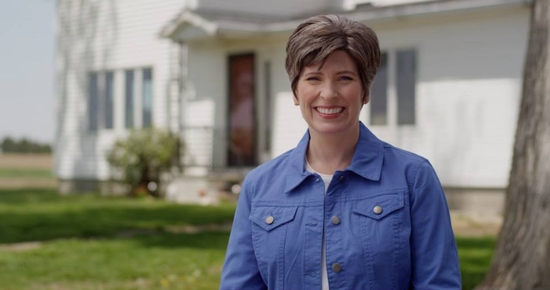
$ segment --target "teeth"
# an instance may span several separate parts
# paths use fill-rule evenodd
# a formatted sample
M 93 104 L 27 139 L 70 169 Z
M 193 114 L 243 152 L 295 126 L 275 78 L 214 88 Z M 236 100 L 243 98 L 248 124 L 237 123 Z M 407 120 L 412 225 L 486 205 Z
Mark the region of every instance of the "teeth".
M 337 107 L 339 108 L 317 108 L 317 112 L 318 111 L 323 114 L 335 114 L 339 113 L 344 109 L 341 107 Z

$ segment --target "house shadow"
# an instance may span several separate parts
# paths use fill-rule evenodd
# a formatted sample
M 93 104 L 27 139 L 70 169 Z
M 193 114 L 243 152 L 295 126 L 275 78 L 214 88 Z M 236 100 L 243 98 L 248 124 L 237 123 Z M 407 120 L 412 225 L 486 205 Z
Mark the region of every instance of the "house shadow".
M 207 231 L 193 234 L 175 233 L 160 232 L 153 234 L 136 235 L 131 238 L 146 248 L 189 248 L 207 250 L 214 250 L 225 251 L 229 237 L 229 232 L 215 231 Z
M 0 190 L 0 244 L 13 244 L 31 242 L 41 242 L 70 239 L 83 240 L 131 240 L 147 248 L 151 247 L 170 248 L 187 248 L 225 250 L 235 207 L 230 206 L 208 207 L 162 203 L 151 200 L 143 200 L 95 195 L 71 195 L 60 197 L 55 190 L 38 189 L 34 190 L 7 190 Z

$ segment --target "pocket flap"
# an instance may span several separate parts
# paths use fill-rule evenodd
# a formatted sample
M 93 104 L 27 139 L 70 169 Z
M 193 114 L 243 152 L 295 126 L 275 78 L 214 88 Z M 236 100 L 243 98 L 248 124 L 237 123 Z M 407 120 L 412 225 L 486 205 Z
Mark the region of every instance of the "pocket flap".
M 251 213 L 249 217 L 250 220 L 262 228 L 266 231 L 270 231 L 279 226 L 289 222 L 293 220 L 297 211 L 297 207 L 265 207 L 253 207 Z
M 402 194 L 389 194 L 387 195 L 383 195 L 359 201 L 355 203 L 353 211 L 354 213 L 368 217 L 377 220 L 381 219 L 395 211 L 404 207 L 404 198 Z

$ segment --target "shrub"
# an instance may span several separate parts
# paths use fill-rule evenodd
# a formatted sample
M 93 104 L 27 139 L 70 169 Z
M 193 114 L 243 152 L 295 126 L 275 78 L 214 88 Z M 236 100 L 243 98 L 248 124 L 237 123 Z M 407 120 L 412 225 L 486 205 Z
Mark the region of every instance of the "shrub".
M 119 169 L 122 176 L 122 180 L 130 186 L 130 194 L 135 196 L 145 193 L 155 196 L 159 196 L 159 189 L 160 173 L 164 170 L 168 170 L 171 166 L 179 164 L 179 157 L 180 147 L 182 143 L 179 137 L 167 131 L 155 128 L 149 128 L 140 130 L 134 130 L 125 138 L 117 140 L 107 155 L 108 162 L 114 167 Z

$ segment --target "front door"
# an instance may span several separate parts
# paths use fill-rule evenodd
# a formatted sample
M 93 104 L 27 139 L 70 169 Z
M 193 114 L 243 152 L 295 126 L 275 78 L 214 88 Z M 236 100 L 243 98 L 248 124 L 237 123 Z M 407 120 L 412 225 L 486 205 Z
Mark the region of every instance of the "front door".
M 254 54 L 247 54 L 245 55 L 234 55 L 229 57 L 229 96 L 228 107 L 229 111 L 228 116 L 228 155 L 227 163 L 229 167 L 248 166 L 253 166 L 257 165 L 257 148 L 256 139 L 257 126 L 255 116 L 255 93 Z

